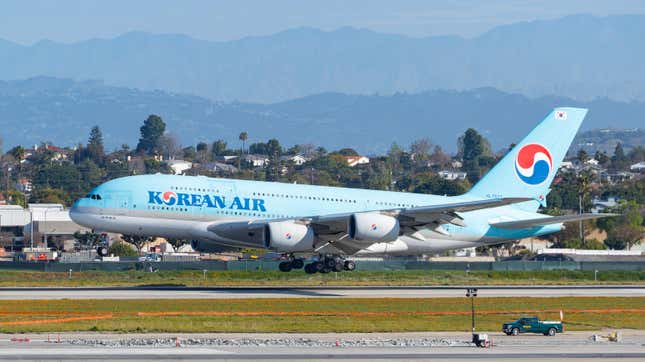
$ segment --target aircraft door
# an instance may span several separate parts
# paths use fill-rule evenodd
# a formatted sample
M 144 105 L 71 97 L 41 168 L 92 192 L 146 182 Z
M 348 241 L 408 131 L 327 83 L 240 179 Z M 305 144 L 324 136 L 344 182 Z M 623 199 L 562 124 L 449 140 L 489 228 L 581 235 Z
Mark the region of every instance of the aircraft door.
M 130 207 L 132 202 L 132 197 L 131 192 L 127 191 L 114 191 L 107 193 L 104 197 L 105 208 L 109 208 L 113 212 L 125 215 Z

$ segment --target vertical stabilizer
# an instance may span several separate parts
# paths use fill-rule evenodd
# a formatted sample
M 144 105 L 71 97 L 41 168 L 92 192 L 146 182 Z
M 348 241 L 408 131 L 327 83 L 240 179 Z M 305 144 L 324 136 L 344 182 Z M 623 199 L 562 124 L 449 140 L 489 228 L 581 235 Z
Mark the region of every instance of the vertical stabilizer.
M 554 177 L 574 138 L 581 124 L 587 113 L 587 109 L 564 107 L 555 109 L 489 171 L 467 194 L 475 196 L 490 198 L 513 197 L 531 197 L 538 201 L 516 204 L 518 208 L 528 211 L 536 211 L 540 204 L 545 205 L 545 201 Z

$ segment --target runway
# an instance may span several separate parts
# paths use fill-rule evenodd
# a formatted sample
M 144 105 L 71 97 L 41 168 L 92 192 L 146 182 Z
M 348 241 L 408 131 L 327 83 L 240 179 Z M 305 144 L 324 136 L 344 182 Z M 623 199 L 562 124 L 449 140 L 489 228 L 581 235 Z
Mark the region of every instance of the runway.
M 196 287 L 166 286 L 134 287 L 55 288 L 0 288 L 0 300 L 10 300 L 25 299 L 29 300 L 50 299 L 222 299 L 245 298 L 383 298 L 414 298 L 459 297 L 463 296 L 466 288 L 477 287 L 479 297 L 563 297 L 567 296 L 588 297 L 618 296 L 635 297 L 645 297 L 645 286 L 622 286 L 618 285 L 598 286 L 506 286 L 464 286 L 358 287 Z
M 152 346 L 78 345 L 76 338 L 82 338 L 77 334 L 64 334 L 60 343 L 48 342 L 45 335 L 29 335 L 31 341 L 20 344 L 10 341 L 6 335 L 0 337 L 0 360 L 117 360 L 140 361 L 169 360 L 230 360 L 234 361 L 269 360 L 308 360 L 313 361 L 329 359 L 355 361 L 380 360 L 398 360 L 467 361 L 476 359 L 516 361 L 520 360 L 543 361 L 556 361 L 566 358 L 586 360 L 644 360 L 643 331 L 622 331 L 626 334 L 619 343 L 593 342 L 590 338 L 593 332 L 572 332 L 555 338 L 531 335 L 511 337 L 492 332 L 491 338 L 496 346 L 488 349 L 477 348 L 467 343 L 468 333 L 412 333 L 291 335 L 287 334 L 271 335 L 260 335 L 246 334 L 244 338 L 257 338 L 264 342 L 266 337 L 285 343 L 280 345 L 258 343 L 254 345 L 237 344 L 242 335 L 237 334 L 225 335 L 215 334 L 182 336 L 182 341 L 192 338 L 218 337 L 221 342 L 217 345 L 197 346 L 159 344 Z M 84 338 L 103 339 L 107 341 L 128 340 L 142 335 L 95 334 L 88 333 Z M 323 345 L 297 346 L 289 345 L 287 340 L 299 338 L 323 343 Z M 420 337 L 448 342 L 421 347 L 413 343 Z M 370 341 L 394 338 L 402 342 L 398 345 L 374 346 Z M 344 344 L 347 340 L 367 342 L 365 346 Z M 324 341 L 341 341 L 337 346 L 328 346 Z M 149 338 L 167 339 L 168 335 L 153 335 Z

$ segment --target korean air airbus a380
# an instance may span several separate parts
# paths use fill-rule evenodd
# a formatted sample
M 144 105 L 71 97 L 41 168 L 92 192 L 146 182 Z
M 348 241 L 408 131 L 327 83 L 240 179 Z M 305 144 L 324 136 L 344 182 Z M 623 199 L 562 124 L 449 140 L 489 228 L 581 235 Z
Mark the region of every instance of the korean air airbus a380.
M 551 217 L 537 212 L 540 205 L 544 206 L 551 182 L 587 112 L 577 108 L 556 108 L 466 194 L 453 197 L 396 192 L 212 178 L 199 176 L 147 175 L 124 177 L 104 183 L 76 202 L 70 212 L 71 218 L 78 224 L 100 231 L 193 240 L 196 250 L 206 251 L 222 246 L 264 248 L 283 253 L 288 261 L 280 263 L 280 270 L 287 271 L 305 266 L 304 259 L 295 255 L 314 254 L 320 256 L 304 268 L 308 273 L 348 270 L 354 270 L 354 263 L 345 257 L 360 254 L 418 255 L 476 246 L 496 244 L 511 240 L 561 231 L 564 222 L 598 217 L 603 215 L 588 214 Z

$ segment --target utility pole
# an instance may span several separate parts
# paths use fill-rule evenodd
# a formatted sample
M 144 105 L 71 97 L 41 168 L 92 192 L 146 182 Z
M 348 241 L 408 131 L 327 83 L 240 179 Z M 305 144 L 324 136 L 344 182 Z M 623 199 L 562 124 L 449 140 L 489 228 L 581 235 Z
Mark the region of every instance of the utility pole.
M 30 247 L 33 253 L 33 230 L 34 232 L 33 223 L 33 211 L 31 210 L 29 210 L 30 216 Z
M 477 295 L 477 288 L 468 288 L 467 291 L 466 296 L 470 298 L 471 302 L 471 323 L 472 333 L 474 336 L 476 328 L 475 323 L 475 316 L 474 299 Z

